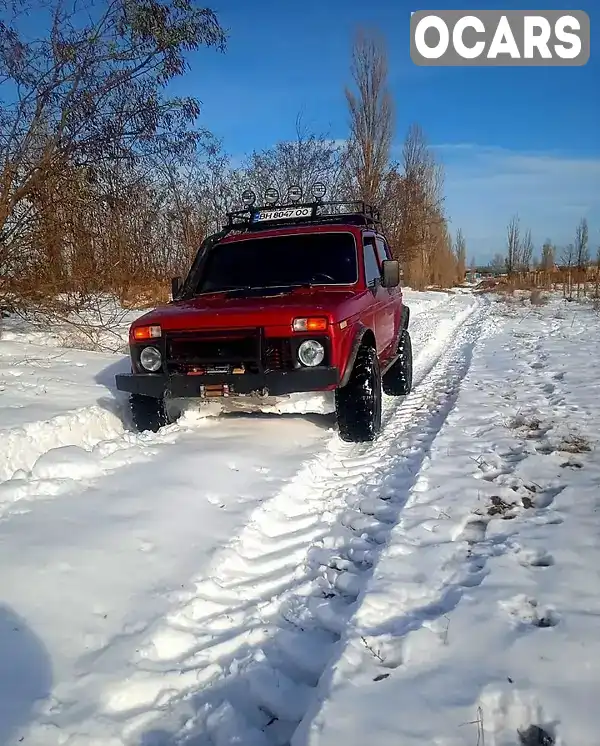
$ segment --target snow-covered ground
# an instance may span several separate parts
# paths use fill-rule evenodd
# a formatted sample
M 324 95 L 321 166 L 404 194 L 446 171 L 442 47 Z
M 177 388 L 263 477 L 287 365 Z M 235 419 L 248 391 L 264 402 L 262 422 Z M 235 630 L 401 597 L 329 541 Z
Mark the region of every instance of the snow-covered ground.
M 124 357 L 58 347 L 54 337 L 8 323 L 0 344 L 0 738 L 1 746 L 333 746 L 397 746 L 598 746 L 595 698 L 600 688 L 600 528 L 600 465 L 595 451 L 600 419 L 600 319 L 592 310 L 556 299 L 545 306 L 501 302 L 480 295 L 409 292 L 415 360 L 415 389 L 404 401 L 385 399 L 384 434 L 371 446 L 339 442 L 327 416 L 227 414 L 215 419 L 192 411 L 158 434 L 134 434 L 113 384 L 115 373 L 128 367 Z

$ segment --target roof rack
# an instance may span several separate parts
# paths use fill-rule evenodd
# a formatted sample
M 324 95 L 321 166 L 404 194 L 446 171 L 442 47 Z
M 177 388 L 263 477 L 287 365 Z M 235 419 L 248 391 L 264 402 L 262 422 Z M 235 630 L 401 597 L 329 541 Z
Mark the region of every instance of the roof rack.
M 278 226 L 340 223 L 376 227 L 380 225 L 380 212 L 363 201 L 316 201 L 309 203 L 292 203 L 276 205 L 270 204 L 263 206 L 251 206 L 244 209 L 227 213 L 228 222 L 226 226 L 227 230 L 263 230 L 268 227 Z

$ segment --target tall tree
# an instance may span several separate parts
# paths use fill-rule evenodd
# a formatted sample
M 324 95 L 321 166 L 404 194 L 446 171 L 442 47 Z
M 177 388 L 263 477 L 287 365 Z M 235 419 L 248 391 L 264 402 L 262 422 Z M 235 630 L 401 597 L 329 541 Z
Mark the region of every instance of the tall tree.
M 519 258 L 519 267 L 520 271 L 525 272 L 529 271 L 531 267 L 534 247 L 532 237 L 531 230 L 528 229 L 525 233 L 520 245 Z
M 553 245 L 548 238 L 544 243 L 542 247 L 541 265 L 541 269 L 546 272 L 550 271 L 554 268 L 555 262 L 555 249 Z
M 519 270 L 521 245 L 520 234 L 520 222 L 519 217 L 515 214 L 511 219 L 507 227 L 507 251 L 505 259 L 506 271 L 509 277 Z
M 564 247 L 561 253 L 561 262 L 567 271 L 567 283 L 563 283 L 563 295 L 567 296 L 567 291 L 570 299 L 572 292 L 572 270 L 575 265 L 576 267 L 576 261 L 577 253 L 574 244 L 571 243 Z
M 460 227 L 457 231 L 454 246 L 454 251 L 457 264 L 457 273 L 459 281 L 461 283 L 464 279 L 466 268 L 467 255 L 466 242 Z
M 427 260 L 422 252 L 426 252 L 429 239 L 435 227 L 443 222 L 443 200 L 442 193 L 443 175 L 441 169 L 435 160 L 426 140 L 424 132 L 418 124 L 411 124 L 403 144 L 401 160 L 402 173 L 396 176 L 393 197 L 393 215 L 389 215 L 395 226 L 399 244 L 405 257 L 414 259 L 421 253 L 421 260 L 424 266 Z
M 347 154 L 347 173 L 348 191 L 353 197 L 374 204 L 380 204 L 389 172 L 391 146 L 394 132 L 394 115 L 392 98 L 388 88 L 388 66 L 386 46 L 380 35 L 360 29 L 356 35 L 352 52 L 351 72 L 355 90 L 347 87 L 345 92 L 350 114 L 350 135 Z
M 576 234 L 574 250 L 575 250 L 575 262 L 577 270 L 577 296 L 580 297 L 581 287 L 581 280 L 583 280 L 584 286 L 584 295 L 586 284 L 586 273 L 590 261 L 588 240 L 589 242 L 589 234 L 587 220 L 583 217 L 576 229 Z
M 590 261 L 589 252 L 589 235 L 588 224 L 586 218 L 582 218 L 576 229 L 575 248 L 575 263 L 578 270 L 583 271 L 588 267 Z

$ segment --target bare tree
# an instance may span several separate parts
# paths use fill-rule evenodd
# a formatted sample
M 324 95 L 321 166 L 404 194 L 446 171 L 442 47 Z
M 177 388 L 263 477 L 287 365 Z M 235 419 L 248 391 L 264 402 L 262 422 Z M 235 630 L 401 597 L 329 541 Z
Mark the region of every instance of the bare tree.
M 506 257 L 501 253 L 495 253 L 492 259 L 489 264 L 490 269 L 496 274 L 500 274 L 504 272 L 507 266 Z
M 347 87 L 345 92 L 350 114 L 350 134 L 347 155 L 347 188 L 350 196 L 380 206 L 390 165 L 390 153 L 394 130 L 394 118 L 392 98 L 388 88 L 388 69 L 387 54 L 384 41 L 378 34 L 360 29 L 356 36 L 352 53 L 351 72 L 356 92 Z
M 458 228 L 454 244 L 454 252 L 457 264 L 457 273 L 459 282 L 463 282 L 464 280 L 466 269 L 467 253 L 466 242 L 462 230 Z
M 0 244 L 10 248 L 0 253 L 0 273 L 11 278 L 20 278 L 29 267 L 58 267 L 65 226 L 58 221 L 55 200 L 78 184 L 88 183 L 87 191 L 103 191 L 111 212 L 111 223 L 117 232 L 123 224 L 123 207 L 140 174 L 130 181 L 137 164 L 157 150 L 174 153 L 192 152 L 204 133 L 192 127 L 200 108 L 194 98 L 166 98 L 164 88 L 186 70 L 186 53 L 205 45 L 224 49 L 225 35 L 212 11 L 196 7 L 191 0 L 113 0 L 99 13 L 86 13 L 84 9 L 54 0 L 43 11 L 49 10 L 51 26 L 45 38 L 29 40 L 28 8 L 18 0 L 6 0 L 6 21 L 0 24 L 0 80 L 4 81 L 5 98 L 0 99 Z M 121 244 L 116 262 L 125 248 Z
M 296 140 L 281 142 L 270 148 L 261 152 L 254 152 L 245 162 L 239 172 L 239 179 L 262 196 L 267 188 L 273 187 L 277 189 L 284 200 L 289 188 L 294 185 L 300 187 L 305 198 L 311 199 L 311 191 L 314 184 L 320 182 L 326 185 L 328 199 L 335 199 L 340 197 L 343 148 L 323 135 L 309 132 L 299 115 L 296 121 Z
M 586 219 L 582 218 L 576 230 L 575 249 L 575 261 L 576 265 L 579 270 L 585 270 L 589 264 L 589 245 L 588 247 L 589 235 L 588 224 Z
M 567 268 L 571 268 L 576 265 L 575 259 L 576 255 L 576 252 L 574 244 L 570 243 L 562 249 L 560 258 L 561 264 Z
M 574 249 L 575 254 L 574 259 L 577 272 L 577 297 L 580 297 L 581 287 L 581 282 L 583 279 L 584 294 L 585 296 L 586 280 L 586 275 L 590 260 L 589 253 L 589 234 L 587 220 L 583 217 L 576 229 L 576 235 Z
M 505 265 L 508 276 L 512 277 L 514 273 L 519 271 L 520 257 L 520 218 L 516 215 L 511 218 L 507 228 L 507 253 L 505 259 Z
M 541 265 L 540 265 L 542 270 L 546 272 L 550 271 L 554 268 L 555 262 L 555 249 L 553 245 L 548 238 L 542 247 Z
M 427 266 L 427 251 L 434 228 L 444 223 L 442 190 L 443 178 L 442 170 L 435 161 L 422 130 L 417 124 L 413 124 L 409 129 L 404 142 L 402 152 L 402 173 L 395 171 L 385 211 L 386 218 L 394 235 L 398 253 L 407 261 L 418 261 L 423 269 Z
M 526 272 L 530 270 L 532 262 L 533 252 L 533 243 L 531 231 L 528 229 L 525 233 L 520 245 L 518 265 L 521 272 Z
M 567 272 L 567 283 L 563 283 L 563 295 L 571 298 L 572 294 L 572 270 L 575 265 L 576 257 L 576 252 L 574 244 L 569 244 L 561 251 L 561 263 Z

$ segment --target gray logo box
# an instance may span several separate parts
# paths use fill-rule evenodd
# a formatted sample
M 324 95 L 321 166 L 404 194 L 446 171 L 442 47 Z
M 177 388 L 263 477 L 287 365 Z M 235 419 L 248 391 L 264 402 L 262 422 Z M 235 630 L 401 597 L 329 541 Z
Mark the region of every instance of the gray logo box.
M 582 66 L 588 62 L 590 55 L 590 19 L 587 13 L 581 10 L 543 10 L 481 10 L 477 11 L 461 10 L 422 10 L 411 13 L 410 30 L 410 52 L 412 61 L 419 66 Z M 495 36 L 503 32 L 503 40 L 508 40 L 512 55 L 496 47 L 497 57 L 488 57 Z M 440 46 L 441 55 L 434 57 L 425 56 L 417 45 L 420 39 L 431 49 L 447 39 L 447 47 Z M 479 44 L 480 51 L 477 56 L 465 57 L 460 54 L 460 41 L 465 47 L 472 48 Z M 541 37 L 545 42 L 544 56 L 532 37 Z M 433 27 L 427 28 L 427 20 L 437 16 L 436 24 L 441 27 L 441 31 Z M 480 30 L 467 24 L 469 18 Z

